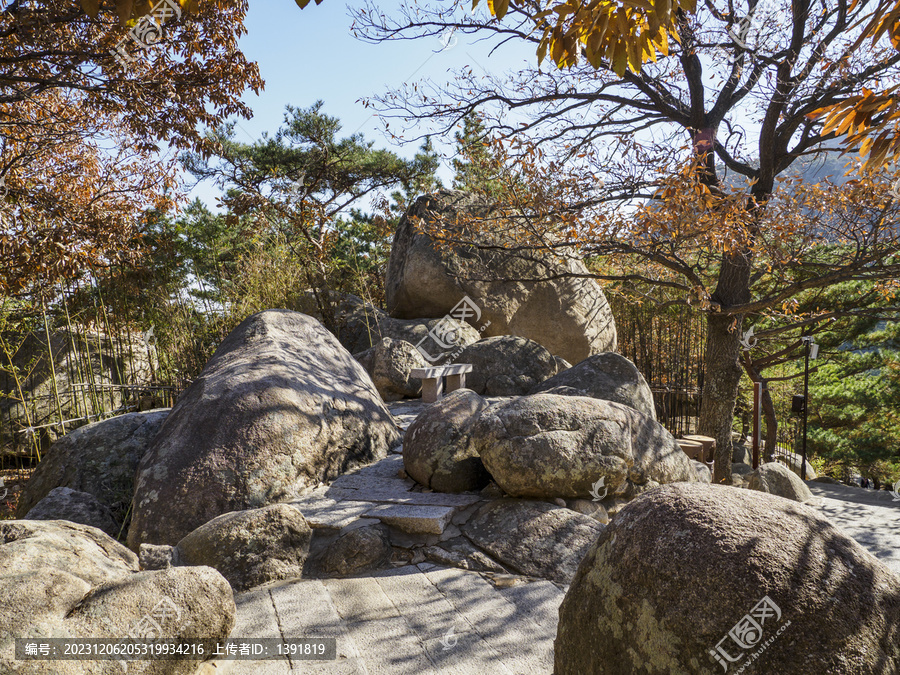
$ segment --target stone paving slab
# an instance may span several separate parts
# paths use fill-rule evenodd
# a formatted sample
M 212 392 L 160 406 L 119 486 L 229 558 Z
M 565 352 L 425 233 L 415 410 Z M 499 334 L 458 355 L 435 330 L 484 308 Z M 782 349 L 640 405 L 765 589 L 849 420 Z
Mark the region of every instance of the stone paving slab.
M 374 507 L 371 502 L 337 502 L 333 508 L 315 508 L 307 509 L 300 507 L 302 513 L 312 528 L 328 528 L 341 529 L 351 524 L 363 516 Z
M 424 645 L 426 654 L 434 664 L 435 671 L 441 675 L 483 675 L 487 674 L 512 675 L 514 671 L 510 670 L 503 661 L 502 656 L 495 650 L 474 630 L 463 633 L 455 633 L 439 638 L 426 641 Z
M 395 492 L 402 493 L 407 492 L 416 487 L 417 483 L 410 479 L 402 479 L 398 477 L 388 477 L 381 475 L 369 475 L 345 474 L 332 482 L 330 487 L 334 489 L 351 490 L 357 490 L 361 492 Z
M 539 580 L 498 589 L 500 594 L 516 606 L 517 612 L 530 618 L 540 629 L 545 638 L 555 640 L 557 629 L 559 608 L 565 596 L 565 592 L 550 581 Z
M 514 673 L 525 675 L 536 673 L 551 673 L 553 669 L 553 643 L 548 638 L 548 626 L 535 623 L 527 612 L 519 608 L 496 591 L 491 583 L 479 575 L 454 568 L 429 569 L 425 574 L 472 625 L 487 643 L 500 654 L 507 667 Z M 554 624 L 552 633 L 556 633 Z
M 482 499 L 481 495 L 467 494 L 452 494 L 432 492 L 402 492 L 380 491 L 365 492 L 358 490 L 344 490 L 336 488 L 329 488 L 326 493 L 328 497 L 337 501 L 351 500 L 356 501 L 364 498 L 366 501 L 387 503 L 414 504 L 425 506 L 468 506 Z
M 288 637 L 335 637 L 337 641 L 337 661 L 299 661 L 287 659 L 250 661 L 236 660 L 217 660 L 212 662 L 220 673 L 231 675 L 277 675 L 295 672 L 342 674 L 366 673 L 355 643 L 351 639 L 322 582 L 317 580 L 297 580 L 270 584 L 236 595 L 237 621 L 230 637 Z
M 356 470 L 352 475 L 365 476 L 381 476 L 389 478 L 399 478 L 399 471 L 405 470 L 404 463 L 402 456 L 394 455 L 389 455 L 388 457 Z
M 371 675 L 403 675 L 436 674 L 437 672 L 427 655 L 423 644 L 400 615 L 383 618 L 376 618 L 363 621 L 348 623 L 348 630 L 363 656 L 367 671 Z
M 344 579 L 327 579 L 323 581 L 342 620 L 352 623 L 400 616 L 398 610 L 381 588 L 377 582 L 370 578 L 348 578 Z
M 464 632 L 473 630 L 473 626 L 459 614 L 454 606 L 421 571 L 418 567 L 410 565 L 374 573 L 373 578 L 406 619 L 411 628 L 424 642 L 444 636 L 449 629 Z
M 557 597 L 542 581 L 515 587 L 512 602 L 478 573 L 426 565 L 409 565 L 358 578 L 277 582 L 237 595 L 238 619 L 231 637 L 299 637 L 336 636 L 338 646 L 337 661 L 214 661 L 212 672 L 230 675 L 279 675 L 298 672 L 310 675 L 546 675 L 552 672 L 552 662 L 543 657 L 551 654 L 557 614 L 554 610 L 543 623 L 553 624 L 552 636 L 549 630 L 538 631 L 535 623 L 532 643 L 527 645 L 528 628 L 524 632 L 513 622 L 530 621 L 541 606 L 550 611 Z
M 442 534 L 456 511 L 456 507 L 438 506 L 425 506 L 413 504 L 395 504 L 378 506 L 368 511 L 365 516 L 380 519 L 384 524 L 389 525 L 409 534 Z
M 848 486 L 817 483 L 809 480 L 807 484 L 814 495 L 820 498 L 819 510 L 831 521 L 853 538 L 889 568 L 900 574 L 900 501 L 893 501 L 890 492 L 865 490 Z

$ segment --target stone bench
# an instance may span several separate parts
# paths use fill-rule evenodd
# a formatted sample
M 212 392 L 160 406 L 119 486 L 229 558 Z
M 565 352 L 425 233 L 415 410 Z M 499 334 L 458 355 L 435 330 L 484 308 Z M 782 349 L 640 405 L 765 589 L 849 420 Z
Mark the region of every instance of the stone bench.
M 446 366 L 437 366 L 412 369 L 410 373 L 412 377 L 422 379 L 422 398 L 424 402 L 429 403 L 435 402 L 443 396 L 444 388 L 444 378 L 447 378 L 447 392 L 465 387 L 465 374 L 471 372 L 474 367 L 470 364 L 455 364 Z

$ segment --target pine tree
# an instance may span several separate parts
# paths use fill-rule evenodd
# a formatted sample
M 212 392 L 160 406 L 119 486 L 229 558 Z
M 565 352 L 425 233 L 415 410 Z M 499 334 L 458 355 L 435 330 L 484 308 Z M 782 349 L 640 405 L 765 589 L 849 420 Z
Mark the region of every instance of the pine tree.
M 462 129 L 454 132 L 457 154 L 450 162 L 454 172 L 453 185 L 454 189 L 479 193 L 493 199 L 498 198 L 504 189 L 500 176 L 503 172 L 503 162 L 488 136 L 484 122 L 477 113 L 470 112 L 463 119 Z

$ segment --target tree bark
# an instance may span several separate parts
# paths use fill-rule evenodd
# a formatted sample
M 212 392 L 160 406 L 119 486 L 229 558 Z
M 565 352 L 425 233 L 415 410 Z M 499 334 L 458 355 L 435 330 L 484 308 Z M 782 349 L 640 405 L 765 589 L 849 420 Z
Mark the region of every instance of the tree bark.
M 713 482 L 732 485 L 731 461 L 732 455 L 732 424 L 739 383 L 742 374 L 740 341 L 743 316 L 724 313 L 730 308 L 747 302 L 750 297 L 750 250 L 724 254 L 722 261 L 716 289 L 710 299 L 719 309 L 707 314 L 707 343 L 704 363 L 705 368 L 699 425 L 700 434 L 715 438 L 716 446 Z
M 764 463 L 775 461 L 775 453 L 777 438 L 778 421 L 773 401 L 765 379 L 763 384 L 762 407 L 766 425 L 765 450 L 763 457 Z
M 732 316 L 711 314 L 707 318 L 708 333 L 706 346 L 704 384 L 702 393 L 699 429 L 700 434 L 715 438 L 716 446 L 713 482 L 731 485 L 732 433 L 732 423 L 739 382 L 742 374 L 740 363 L 740 330 L 729 330 L 734 320 Z

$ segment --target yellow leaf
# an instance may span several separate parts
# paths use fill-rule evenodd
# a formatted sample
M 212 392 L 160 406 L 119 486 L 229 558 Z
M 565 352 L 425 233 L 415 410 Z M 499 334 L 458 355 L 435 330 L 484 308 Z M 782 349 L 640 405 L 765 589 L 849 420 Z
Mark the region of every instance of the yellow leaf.
M 627 67 L 627 47 L 625 43 L 621 41 L 616 43 L 614 55 L 612 62 L 613 70 L 619 77 L 623 76 Z
M 508 10 L 509 0 L 488 0 L 488 7 L 491 13 L 499 20 L 504 17 Z
M 540 41 L 537 52 L 538 65 L 540 66 L 546 56 L 548 45 L 548 40 L 546 36 Z
M 99 14 L 99 0 L 81 0 L 81 6 L 86 13 L 92 18 L 97 18 Z

